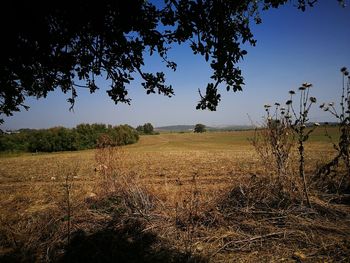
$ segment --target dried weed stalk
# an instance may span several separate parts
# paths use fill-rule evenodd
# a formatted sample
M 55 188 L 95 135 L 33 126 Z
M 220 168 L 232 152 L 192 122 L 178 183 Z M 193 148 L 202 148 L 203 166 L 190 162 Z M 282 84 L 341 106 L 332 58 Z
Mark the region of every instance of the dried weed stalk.
M 103 197 L 112 200 L 117 200 L 119 208 L 130 216 L 141 216 L 148 220 L 150 211 L 154 208 L 155 196 L 142 185 L 137 175 L 126 172 L 126 163 L 128 156 L 125 150 L 120 146 L 112 146 L 109 136 L 101 136 L 98 143 L 98 147 L 95 152 L 95 158 L 97 165 L 95 170 L 99 177 L 100 191 Z
M 328 103 L 321 103 L 320 108 L 334 116 L 338 120 L 338 124 L 340 135 L 337 142 L 334 142 L 332 138 L 329 134 L 325 126 L 325 134 L 330 140 L 333 145 L 333 148 L 336 150 L 337 154 L 333 159 L 321 167 L 316 175 L 324 180 L 330 175 L 333 168 L 337 168 L 341 160 L 345 164 L 346 172 L 340 176 L 336 173 L 331 180 L 327 180 L 328 184 L 332 184 L 331 181 L 334 181 L 335 177 L 341 177 L 337 178 L 335 188 L 336 192 L 339 192 L 341 190 L 350 191 L 350 79 L 349 72 L 344 66 L 341 70 L 342 78 L 342 92 L 341 99 L 339 105 L 340 110 L 338 112 L 335 106 L 334 102 Z
M 280 107 L 280 103 L 275 103 L 275 111 L 271 114 L 270 110 L 271 106 L 267 104 L 264 106 L 266 113 L 262 127 L 255 129 L 254 137 L 249 139 L 254 148 L 267 171 L 271 175 L 277 174 L 278 179 L 281 180 L 291 172 L 288 170 L 290 157 L 292 148 L 295 143 L 294 135 L 289 124 L 288 116 L 286 113 L 286 108 Z
M 79 177 L 78 174 L 80 169 L 80 165 L 79 161 L 75 160 L 71 165 L 67 165 L 62 163 L 58 163 L 58 174 L 54 178 L 58 179 L 62 177 L 64 181 L 60 184 L 59 196 L 56 201 L 58 212 L 60 216 L 57 220 L 62 226 L 62 231 L 59 232 L 60 236 L 56 242 L 52 242 L 48 251 L 54 246 L 66 239 L 66 246 L 69 247 L 71 243 L 71 237 L 74 230 L 75 224 L 73 219 L 76 217 L 78 218 L 82 213 L 83 208 L 81 204 L 78 200 L 78 196 L 72 194 L 76 190 L 74 186 L 75 180 Z
M 71 194 L 75 177 L 77 176 L 78 170 L 78 165 L 75 166 L 75 167 L 70 170 L 65 171 L 65 181 L 63 185 L 64 193 L 65 212 L 66 214 L 63 219 L 67 224 L 67 244 L 69 247 L 71 238 L 72 216 L 73 212 L 72 207 L 72 194 Z
M 197 233 L 197 229 L 200 223 L 201 216 L 200 213 L 200 192 L 197 185 L 197 174 L 193 174 L 191 182 L 189 191 L 181 198 L 180 202 L 176 202 L 175 207 L 175 222 L 176 228 L 185 234 L 183 238 L 183 243 L 185 247 L 186 252 L 190 254 L 193 252 L 194 238 Z M 181 232 L 177 234 L 181 237 Z
M 309 198 L 307 183 L 305 175 L 305 150 L 304 143 L 308 140 L 310 135 L 318 125 L 317 123 L 308 130 L 306 126 L 309 120 L 308 115 L 312 104 L 316 103 L 316 98 L 309 96 L 309 91 L 312 86 L 310 83 L 303 83 L 299 89 L 300 95 L 298 112 L 293 106 L 293 98 L 295 91 L 289 90 L 290 98 L 286 103 L 286 107 L 280 107 L 280 103 L 275 103 L 275 110 L 272 114 L 270 111 L 271 106 L 267 104 L 265 106 L 266 115 L 263 128 L 255 130 L 255 136 L 250 140 L 259 156 L 266 165 L 266 168 L 277 173 L 278 185 L 283 185 L 287 174 L 290 176 L 289 180 L 292 180 L 293 173 L 290 169 L 288 172 L 288 165 L 292 149 L 295 143 L 295 136 L 298 142 L 299 160 L 299 174 L 303 184 L 303 189 L 308 207 L 311 206 Z M 271 180 L 274 181 L 272 176 Z
M 123 168 L 125 165 L 126 158 L 126 154 L 121 146 L 112 146 L 112 139 L 107 135 L 103 135 L 99 138 L 95 152 L 95 160 L 97 165 L 95 168 L 95 172 L 99 175 L 100 190 L 107 194 L 116 190 L 117 186 L 116 184 L 117 182 L 123 174 Z
M 290 126 L 296 134 L 298 142 L 299 160 L 299 175 L 302 181 L 304 193 L 308 207 L 312 207 L 310 202 L 307 183 L 305 173 L 305 148 L 304 143 L 308 140 L 310 135 L 315 129 L 319 124 L 315 123 L 312 127 L 307 130 L 306 127 L 309 121 L 308 115 L 312 105 L 317 101 L 315 97 L 309 96 L 309 91 L 313 84 L 307 83 L 303 83 L 299 89 L 300 94 L 299 99 L 298 112 L 293 106 L 293 96 L 295 93 L 292 89 L 290 92 L 290 100 L 286 101 Z M 291 115 L 288 113 L 293 113 Z

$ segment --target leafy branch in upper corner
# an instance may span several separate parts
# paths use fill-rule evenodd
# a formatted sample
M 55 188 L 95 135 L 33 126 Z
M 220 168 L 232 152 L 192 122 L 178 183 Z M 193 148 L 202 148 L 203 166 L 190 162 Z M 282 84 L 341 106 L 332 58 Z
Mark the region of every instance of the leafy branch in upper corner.
M 106 91 L 109 97 L 116 103 L 131 103 L 127 88 L 137 75 L 142 79 L 142 85 L 147 94 L 158 93 L 171 97 L 174 93 L 172 86 L 166 84 L 165 74 L 161 72 L 145 72 L 145 56 L 156 54 L 168 69 L 176 70 L 176 63 L 168 59 L 168 51 L 176 44 L 189 44 L 193 53 L 204 57 L 212 69 L 211 82 L 207 84 L 206 94 L 201 95 L 197 108 L 215 110 L 221 98 L 218 90 L 221 83 L 227 90 L 240 91 L 244 83 L 242 73 L 237 64 L 248 52 L 242 48 L 247 43 L 255 47 L 256 41 L 251 30 L 251 23 L 261 24 L 260 11 L 279 7 L 289 2 L 285 0 L 202 1 L 176 0 L 153 1 L 135 0 L 123 1 L 101 0 L 97 6 L 83 1 L 59 1 L 51 2 L 14 0 L 7 2 L 0 17 L 0 27 L 3 37 L 0 53 L 0 116 L 11 116 L 14 112 L 29 108 L 25 103 L 26 97 L 44 98 L 51 92 L 58 89 L 69 96 L 67 100 L 73 108 L 79 89 L 84 88 L 93 93 L 99 89 L 99 78 L 106 78 L 110 87 Z M 309 6 L 312 7 L 317 0 L 293 0 L 298 8 L 303 11 Z

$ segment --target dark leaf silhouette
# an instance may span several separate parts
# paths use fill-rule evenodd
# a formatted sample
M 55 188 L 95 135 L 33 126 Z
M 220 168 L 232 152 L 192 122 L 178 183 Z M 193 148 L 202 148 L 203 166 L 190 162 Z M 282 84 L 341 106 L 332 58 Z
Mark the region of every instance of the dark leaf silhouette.
M 1 7 L 0 26 L 2 41 L 2 47 L 0 51 L 0 115 L 10 116 L 16 111 L 28 108 L 24 103 L 27 96 L 39 98 L 46 97 L 49 92 L 58 89 L 65 93 L 71 94 L 68 100 L 73 109 L 79 88 L 87 88 L 92 94 L 99 88 L 94 80 L 98 76 L 106 77 L 109 82 L 108 94 L 115 103 L 131 103 L 126 87 L 130 84 L 136 73 L 144 80 L 142 84 L 147 94 L 158 93 L 171 97 L 174 93 L 172 86 L 167 84 L 164 73 L 160 72 L 143 72 L 145 53 L 158 54 L 167 67 L 176 70 L 176 63 L 168 59 L 167 52 L 175 44 L 189 44 L 194 54 L 199 54 L 211 63 L 213 83 L 208 84 L 206 92 L 197 108 L 215 110 L 220 100 L 220 95 L 217 90 L 220 83 L 224 83 L 228 90 L 239 91 L 244 83 L 241 71 L 236 65 L 247 52 L 241 49 L 242 42 L 255 46 L 256 42 L 250 29 L 250 20 L 260 23 L 259 9 L 277 8 L 289 1 L 284 0 L 238 1 L 167 0 L 163 2 L 138 0 L 120 1 L 102 0 L 95 4 L 80 0 L 72 1 L 24 1 L 16 0 L 8 2 Z M 315 4 L 316 0 L 297 0 L 295 5 L 302 10 Z

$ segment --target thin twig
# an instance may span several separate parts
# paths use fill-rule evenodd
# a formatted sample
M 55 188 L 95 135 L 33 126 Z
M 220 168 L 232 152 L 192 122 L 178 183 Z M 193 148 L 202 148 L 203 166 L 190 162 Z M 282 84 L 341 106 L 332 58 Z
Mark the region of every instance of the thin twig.
M 265 235 L 255 236 L 247 239 L 239 240 L 234 240 L 227 243 L 221 247 L 215 252 L 210 256 L 212 256 L 216 255 L 218 253 L 229 246 L 229 245 L 236 244 L 244 243 L 248 242 L 252 242 L 254 241 L 263 239 L 276 236 L 283 235 L 285 236 L 286 232 L 284 231 L 280 231 L 282 232 L 278 232 L 270 233 Z

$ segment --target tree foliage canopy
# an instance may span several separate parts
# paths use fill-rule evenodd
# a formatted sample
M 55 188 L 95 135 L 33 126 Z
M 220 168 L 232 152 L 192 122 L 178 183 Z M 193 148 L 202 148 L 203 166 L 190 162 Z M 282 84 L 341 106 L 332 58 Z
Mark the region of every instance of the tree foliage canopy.
M 43 152 L 68 151 L 91 149 L 101 146 L 99 142 L 102 137 L 108 138 L 108 145 L 102 145 L 105 146 L 118 146 L 131 144 L 137 142 L 139 138 L 137 131 L 129 125 L 124 125 L 114 126 L 102 124 L 80 124 L 71 129 L 62 127 L 56 127 L 48 129 L 34 130 L 20 130 L 19 133 L 9 134 L 0 134 L 0 151 L 16 151 Z
M 206 126 L 203 124 L 196 124 L 194 128 L 194 132 L 197 133 L 201 133 L 206 132 Z
M 92 94 L 99 88 L 94 80 L 98 76 L 106 77 L 110 82 L 107 93 L 115 103 L 131 103 L 126 87 L 134 78 L 137 73 L 143 80 L 142 85 L 147 94 L 158 93 L 171 97 L 174 93 L 173 88 L 165 82 L 164 72 L 144 72 L 144 54 L 158 54 L 167 67 L 176 70 L 176 63 L 168 59 L 167 52 L 173 44 L 189 44 L 194 54 L 199 54 L 209 62 L 212 69 L 212 82 L 207 85 L 205 95 L 200 92 L 200 100 L 196 109 L 215 110 L 220 100 L 219 84 L 225 85 L 227 90 L 240 91 L 244 83 L 241 71 L 236 65 L 247 52 L 241 48 L 241 44 L 246 42 L 254 46 L 256 42 L 250 29 L 252 20 L 260 24 L 259 10 L 280 7 L 288 0 L 260 0 L 256 1 L 246 0 L 234 1 L 212 0 L 172 0 L 156 1 L 134 0 L 123 1 L 101 0 L 96 5 L 84 0 L 68 1 L 26 1 L 14 0 L 2 5 L 0 19 L 0 27 L 2 39 L 2 47 L 0 51 L 0 115 L 10 116 L 15 111 L 26 108 L 25 98 L 31 96 L 39 98 L 46 97 L 49 92 L 58 89 L 69 94 L 68 102 L 73 107 L 79 88 L 87 88 Z M 294 0 L 302 11 L 307 5 L 311 6 L 318 0 Z
M 145 123 L 144 125 L 140 125 L 135 129 L 141 134 L 155 134 L 154 132 L 154 128 L 152 124 L 150 123 Z

